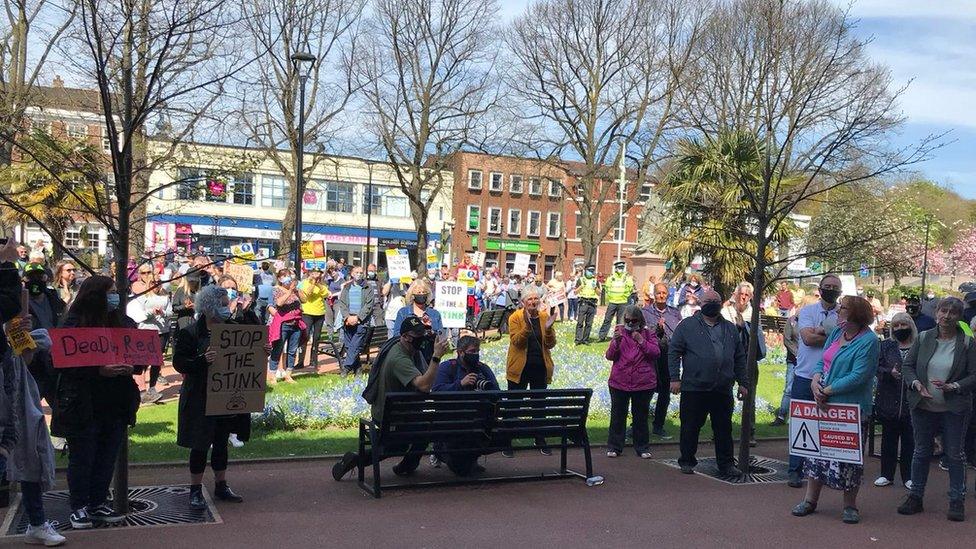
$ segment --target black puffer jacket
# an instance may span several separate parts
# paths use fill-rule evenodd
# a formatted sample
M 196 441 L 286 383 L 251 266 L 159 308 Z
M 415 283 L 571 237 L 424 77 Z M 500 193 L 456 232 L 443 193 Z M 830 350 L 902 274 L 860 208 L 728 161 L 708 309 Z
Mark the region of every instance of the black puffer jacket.
M 902 360 L 898 342 L 889 338 L 881 343 L 877 374 L 877 384 L 874 411 L 874 415 L 879 419 L 888 420 L 905 418 L 909 416 L 909 410 L 906 385 L 901 380 L 892 375 L 892 369 L 901 370 Z

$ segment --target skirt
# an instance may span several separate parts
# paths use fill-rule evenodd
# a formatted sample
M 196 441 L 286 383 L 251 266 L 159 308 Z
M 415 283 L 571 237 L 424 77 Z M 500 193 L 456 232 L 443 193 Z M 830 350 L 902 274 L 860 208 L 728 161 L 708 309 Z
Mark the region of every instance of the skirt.
M 821 459 L 807 458 L 804 462 L 803 470 L 806 477 L 819 481 L 828 487 L 834 489 L 845 491 L 860 487 L 864 469 L 863 465 Z

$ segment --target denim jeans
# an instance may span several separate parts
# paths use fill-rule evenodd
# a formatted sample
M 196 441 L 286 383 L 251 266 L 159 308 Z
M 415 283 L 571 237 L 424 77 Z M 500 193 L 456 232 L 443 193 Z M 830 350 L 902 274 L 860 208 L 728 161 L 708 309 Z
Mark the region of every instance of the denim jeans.
M 578 298 L 568 298 L 568 320 L 574 320 L 577 318 L 578 306 L 579 301 Z
M 811 387 L 812 379 L 802 377 L 794 374 L 790 394 L 792 399 L 807 400 L 813 401 L 814 399 Z M 802 469 L 805 458 L 798 456 L 791 455 L 789 462 L 789 473 L 792 474 L 796 473 L 802 475 Z
M 296 324 L 283 324 L 281 327 L 281 337 L 273 344 L 269 369 L 273 372 L 277 371 L 282 354 L 286 352 L 287 354 L 285 369 L 290 372 L 294 367 L 297 352 L 301 337 L 301 328 Z
M 341 364 L 342 368 L 349 371 L 357 371 L 360 365 L 359 354 L 364 344 L 369 344 L 365 340 L 368 324 L 361 323 L 354 326 L 342 326 L 342 340 L 346 353 Z
M 95 418 L 84 436 L 67 436 L 68 448 L 68 459 L 67 476 L 71 509 L 75 510 L 85 507 L 95 507 L 106 502 L 119 449 L 123 442 L 126 425 L 123 420 L 115 418 Z
M 788 417 L 789 405 L 791 399 L 793 382 L 794 378 L 795 364 L 787 362 L 787 366 L 785 380 L 784 389 L 781 400 L 781 404 L 777 413 L 777 417 L 781 419 L 785 419 Z
M 945 412 L 933 412 L 916 407 L 911 413 L 914 432 L 915 446 L 913 456 L 911 475 L 912 485 L 911 493 L 920 498 L 924 496 L 933 448 L 934 437 L 941 431 L 945 456 L 948 461 L 949 475 L 949 490 L 948 495 L 950 501 L 961 501 L 966 495 L 966 472 L 962 447 L 964 435 L 966 431 L 970 412 L 961 413 Z
M 34 482 L 20 481 L 20 487 L 22 502 L 29 522 L 31 526 L 41 526 L 46 522 L 46 518 L 43 505 L 43 493 L 39 482 Z M 6 474 L 6 458 L 0 455 L 0 478 Z

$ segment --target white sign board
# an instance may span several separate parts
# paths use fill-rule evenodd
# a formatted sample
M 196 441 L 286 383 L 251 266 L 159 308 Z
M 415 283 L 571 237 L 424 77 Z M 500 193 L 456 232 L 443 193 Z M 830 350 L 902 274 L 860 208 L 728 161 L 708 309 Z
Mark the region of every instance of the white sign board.
M 404 249 L 389 249 L 385 251 L 386 255 L 388 271 L 388 275 L 391 280 L 398 280 L 410 277 L 411 272 L 408 252 Z
M 850 295 L 855 296 L 857 295 L 857 286 L 855 278 L 853 275 L 839 275 L 842 285 L 842 295 L 846 296 Z
M 440 313 L 443 327 L 448 328 L 461 328 L 465 327 L 466 321 L 468 289 L 464 283 L 438 281 L 436 284 L 436 294 L 435 309 Z
M 567 302 L 566 292 L 564 288 L 560 288 L 556 290 L 551 290 L 546 294 L 546 298 L 547 304 L 549 308 L 556 308 L 559 304 L 563 304 Z
M 512 273 L 516 275 L 525 276 L 527 275 L 529 270 L 530 256 L 529 254 L 515 253 L 514 267 Z
M 830 460 L 863 465 L 863 457 L 861 449 L 861 427 L 859 406 L 855 404 L 828 404 L 825 409 L 820 409 L 814 401 L 794 400 L 790 401 L 790 423 L 789 450 L 791 455 Z
M 472 263 L 477 266 L 482 267 L 484 266 L 485 258 L 486 257 L 484 252 L 472 252 L 470 256 Z

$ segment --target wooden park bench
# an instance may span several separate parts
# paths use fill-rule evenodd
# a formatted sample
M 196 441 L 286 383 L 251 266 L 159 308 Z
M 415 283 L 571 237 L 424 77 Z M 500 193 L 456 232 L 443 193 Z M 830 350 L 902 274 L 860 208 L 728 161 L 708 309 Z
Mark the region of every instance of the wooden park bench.
M 357 350 L 358 356 L 366 358 L 362 362 L 363 366 L 368 366 L 370 362 L 371 349 L 381 347 L 389 338 L 387 327 L 383 324 L 378 326 L 369 326 L 364 337 L 364 343 L 361 348 Z M 347 350 L 342 343 L 341 332 L 338 332 L 334 338 L 329 339 L 323 338 L 319 343 L 319 352 L 326 355 L 334 358 L 340 362 L 346 356 Z
M 480 483 L 546 480 L 577 477 L 587 480 L 589 484 L 599 484 L 603 478 L 593 476 L 591 452 L 586 427 L 592 389 L 565 389 L 561 390 L 487 391 L 467 391 L 432 393 L 390 393 L 386 395 L 384 417 L 379 425 L 369 419 L 360 419 L 359 456 L 371 453 L 372 480 L 366 481 L 366 465 L 361 459 L 358 467 L 358 480 L 361 487 L 376 498 L 381 498 L 381 490 Z M 431 443 L 450 443 L 450 449 L 438 448 L 437 454 L 466 453 L 488 454 L 512 449 L 517 450 L 536 447 L 515 445 L 513 441 L 534 441 L 538 436 L 560 441 L 560 468 L 555 472 L 494 477 L 477 477 L 397 484 L 381 484 L 379 463 L 383 458 L 406 456 L 409 445 Z M 572 447 L 583 448 L 585 463 L 585 474 L 567 469 L 567 450 Z M 424 455 L 435 453 L 429 445 Z
M 777 315 L 771 315 L 763 314 L 761 317 L 761 324 L 764 331 L 776 332 L 783 335 L 787 319 L 788 318 Z
M 488 330 L 498 330 L 500 327 L 504 318 L 505 309 L 493 309 L 491 310 L 483 310 L 475 317 L 467 321 L 467 328 L 475 333 L 481 339 L 486 339 Z

